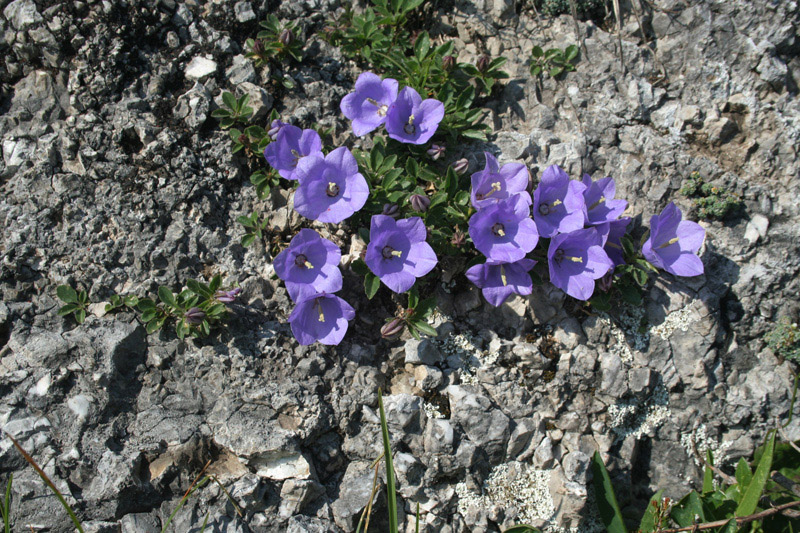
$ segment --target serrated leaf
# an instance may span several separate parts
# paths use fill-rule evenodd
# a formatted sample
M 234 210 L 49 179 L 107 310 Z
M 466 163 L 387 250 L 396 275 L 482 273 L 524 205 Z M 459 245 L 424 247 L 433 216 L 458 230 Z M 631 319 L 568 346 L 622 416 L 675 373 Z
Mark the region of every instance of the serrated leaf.
M 593 308 L 599 311 L 607 312 L 611 310 L 611 306 L 610 299 L 608 293 L 603 292 L 599 292 L 592 296 L 592 297 L 589 301 Z
M 608 472 L 603 462 L 599 452 L 595 452 L 592 458 L 593 481 L 598 509 L 601 519 L 606 528 L 609 533 L 628 533 L 615 494 Z
M 61 285 L 57 287 L 56 292 L 59 299 L 66 303 L 74 303 L 78 301 L 78 295 L 76 291 L 71 287 L 67 285 Z
M 364 283 L 365 291 L 367 298 L 371 300 L 377 292 L 380 286 L 380 279 L 376 276 L 370 272 L 365 275 Z
M 658 511 L 661 505 L 663 490 L 660 490 L 654 494 L 650 500 L 640 523 L 639 528 L 639 533 L 652 533 L 656 527 L 656 522 L 658 515 Z
M 754 513 L 757 507 L 767 481 L 770 471 L 772 465 L 776 432 L 773 431 L 765 447 L 752 478 L 736 510 L 736 516 L 746 516 Z

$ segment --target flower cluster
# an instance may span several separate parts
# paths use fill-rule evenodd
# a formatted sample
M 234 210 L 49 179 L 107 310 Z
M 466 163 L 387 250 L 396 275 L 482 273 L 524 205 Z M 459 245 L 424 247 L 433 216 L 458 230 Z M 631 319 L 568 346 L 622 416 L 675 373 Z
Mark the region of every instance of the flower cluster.
M 265 159 L 283 178 L 299 182 L 294 197 L 294 209 L 304 217 L 326 223 L 341 223 L 365 206 L 370 192 L 366 179 L 359 171 L 357 161 L 348 148 L 339 147 L 323 155 L 321 139 L 317 131 L 295 127 L 275 119 L 268 132 L 273 141 L 264 150 Z M 337 246 L 311 229 L 302 229 L 292 240 L 288 248 L 279 253 L 274 260 L 274 267 L 296 305 L 289 318 L 293 333 L 302 345 L 318 341 L 324 344 L 338 344 L 343 338 L 355 311 L 349 304 L 334 294 L 342 288 L 343 281 L 339 266 L 341 252 Z M 389 137 L 403 143 L 424 144 L 434 135 L 444 115 L 444 104 L 434 99 L 423 100 L 413 88 L 407 86 L 398 92 L 398 81 L 390 79 L 382 80 L 374 73 L 366 72 L 359 76 L 354 91 L 341 101 L 341 110 L 352 122 L 354 134 L 363 136 L 384 124 Z M 372 216 L 370 240 L 364 260 L 373 274 L 394 292 L 401 293 L 410 290 L 417 278 L 431 271 L 439 260 L 427 241 L 427 229 L 420 217 L 397 220 L 393 213 Z M 431 202 L 425 196 L 409 200 L 416 210 L 424 211 Z
M 486 169 L 472 175 L 472 205 L 478 211 L 469 219 L 470 235 L 477 250 L 486 256 L 487 262 L 471 267 L 465 274 L 482 292 L 491 305 L 499 306 L 512 294 L 529 295 L 532 290 L 532 281 L 528 273 L 537 262 L 526 257 L 537 245 L 540 238 L 549 240 L 546 256 L 551 283 L 576 299 L 588 301 L 595 292 L 596 281 L 600 280 L 602 289 L 608 291 L 616 268 L 626 264 L 622 241 L 631 218 L 620 218 L 628 205 L 625 200 L 615 199 L 615 182 L 610 176 L 594 181 L 586 174 L 581 181 L 571 180 L 564 170 L 555 165 L 546 168 L 531 200 L 528 190 L 528 172 L 522 164 L 512 163 L 500 167 L 494 157 L 486 153 Z M 703 265 L 697 254 L 705 235 L 703 228 L 694 222 L 681 221 L 681 212 L 671 202 L 661 214 L 651 217 L 651 237 L 643 244 L 642 251 L 648 267 L 656 267 L 678 276 L 695 276 L 703 273 Z

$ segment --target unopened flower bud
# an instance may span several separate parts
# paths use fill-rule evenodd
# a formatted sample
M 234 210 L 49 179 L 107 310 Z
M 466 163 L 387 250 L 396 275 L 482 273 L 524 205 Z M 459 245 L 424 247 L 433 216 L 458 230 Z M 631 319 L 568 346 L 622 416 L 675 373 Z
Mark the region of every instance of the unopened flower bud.
M 389 340 L 396 339 L 403 332 L 405 325 L 403 320 L 399 318 L 394 318 L 394 319 L 385 324 L 381 329 L 381 336 L 385 339 Z
M 487 69 L 489 65 L 490 61 L 490 57 L 484 54 L 478 59 L 476 63 L 476 67 L 480 73 L 484 73 Z
M 426 212 L 430 205 L 431 201 L 426 195 L 415 194 L 410 197 L 410 202 L 413 209 L 417 211 L 422 213 Z
M 270 128 L 267 132 L 268 136 L 273 140 L 275 140 L 279 132 L 279 131 L 287 124 L 278 119 L 276 119 L 271 122 Z
M 442 67 L 444 70 L 449 72 L 453 70 L 455 67 L 456 62 L 454 57 L 450 55 L 442 57 Z
M 613 280 L 613 272 L 609 272 L 598 280 L 598 285 L 600 289 L 604 292 L 608 292 L 612 288 Z
M 294 35 L 291 30 L 287 28 L 282 31 L 279 37 L 279 41 L 285 46 L 289 46 L 294 40 Z
M 445 147 L 435 144 L 433 144 L 426 152 L 428 156 L 435 161 L 439 159 L 445 152 Z
M 239 144 L 243 145 L 247 145 L 249 144 L 249 140 L 246 134 L 243 133 L 239 135 L 238 140 Z
M 397 219 L 400 215 L 398 206 L 394 204 L 388 204 L 388 203 L 383 206 L 382 214 Z
M 219 302 L 224 303 L 232 303 L 241 292 L 241 289 L 237 287 L 233 289 L 225 291 L 221 290 L 216 291 L 215 297 Z
M 197 307 L 192 307 L 184 314 L 184 318 L 188 324 L 197 325 L 202 323 L 206 316 L 204 311 Z
M 263 42 L 259 39 L 255 39 L 255 40 L 252 47 L 252 52 L 256 55 L 262 55 L 264 52 L 264 47 Z
M 462 158 L 457 161 L 452 165 L 454 170 L 457 174 L 462 175 L 468 171 L 469 167 L 469 163 L 466 158 Z

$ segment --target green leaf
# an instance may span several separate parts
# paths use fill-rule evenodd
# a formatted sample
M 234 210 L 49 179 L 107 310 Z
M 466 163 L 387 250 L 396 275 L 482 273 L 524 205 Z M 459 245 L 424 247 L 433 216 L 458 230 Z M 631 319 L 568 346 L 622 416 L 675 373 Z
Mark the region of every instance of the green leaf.
M 212 111 L 211 116 L 215 118 L 227 118 L 231 116 L 231 112 L 228 110 L 223 108 L 219 108 Z
M 765 447 L 752 478 L 736 510 L 736 516 L 746 516 L 754 513 L 765 487 L 770 471 L 772 465 L 776 431 L 773 431 Z
M 705 495 L 714 491 L 713 476 L 713 471 L 709 465 L 713 465 L 713 456 L 710 449 L 706 451 L 706 460 L 708 464 L 705 467 L 704 472 L 704 476 L 702 490 L 702 494 Z
M 735 472 L 739 493 L 743 496 L 752 479 L 753 474 L 747 462 L 744 458 L 741 458 L 737 464 Z
M 536 58 L 540 58 L 544 56 L 544 52 L 542 48 L 539 46 L 534 46 L 531 53 L 532 57 Z
M 631 285 L 627 284 L 623 284 L 619 286 L 620 294 L 623 300 L 632 305 L 637 306 L 641 305 L 642 301 L 642 297 L 640 291 L 635 287 Z
M 505 529 L 503 533 L 539 533 L 540 530 L 529 525 L 523 524 L 517 524 Z
M 646 272 L 638 268 L 634 268 L 632 272 L 635 281 L 642 287 L 646 286 L 648 279 L 648 277 Z
M 610 478 L 599 452 L 595 452 L 592 458 L 593 481 L 598 508 L 601 519 L 606 528 L 609 533 L 628 533 L 618 504 Z
M 421 333 L 429 336 L 434 337 L 438 336 L 438 331 L 423 320 L 416 320 L 418 321 L 413 321 L 409 324 Z
M 158 294 L 160 301 L 169 306 L 174 308 L 178 307 L 177 303 L 171 290 L 165 286 L 161 286 L 158 290 Z
M 639 533 L 651 533 L 655 530 L 658 511 L 660 507 L 662 498 L 663 490 L 660 490 L 652 496 L 643 516 L 639 526 Z
M 137 306 L 139 299 L 136 295 L 129 295 L 124 297 L 123 301 L 124 305 L 125 305 L 132 308 Z
M 588 301 L 596 310 L 606 312 L 611 310 L 611 306 L 609 294 L 604 292 L 598 292 Z
M 82 324 L 85 320 L 86 316 L 86 310 L 82 308 L 78 310 L 74 313 L 74 314 L 76 321 L 78 324 Z
M 147 298 L 143 298 L 141 299 L 140 299 L 137 306 L 140 311 L 144 311 L 148 309 L 155 308 L 156 306 L 155 302 L 151 299 Z
M 368 267 L 364 261 L 359 258 L 351 263 L 351 267 L 354 273 L 361 276 L 366 276 L 370 271 Z
M 246 248 L 252 245 L 255 240 L 256 236 L 256 235 L 252 233 L 249 233 L 242 237 L 241 242 L 242 246 Z
M 160 329 L 162 324 L 158 321 L 157 320 L 147 321 L 145 328 L 146 328 L 146 332 L 147 334 L 151 334 Z
M 210 282 L 209 287 L 211 291 L 215 291 L 219 289 L 221 285 L 221 281 L 222 279 L 221 275 L 217 274 L 217 275 L 213 276 Z
M 144 322 L 148 322 L 152 321 L 157 315 L 157 311 L 156 308 L 147 308 L 142 312 L 141 319 Z
M 670 515 L 677 523 L 681 527 L 688 527 L 694 525 L 696 517 L 701 522 L 705 522 L 706 518 L 702 503 L 702 499 L 698 493 L 693 491 L 680 500 L 672 509 Z
M 416 57 L 421 61 L 427 56 L 430 49 L 430 39 L 427 32 L 421 32 L 418 36 L 415 42 L 414 47 L 414 52 Z
M 222 99 L 225 105 L 232 110 L 237 108 L 237 101 L 234 95 L 230 92 L 224 91 L 222 95 Z
M 564 53 L 565 61 L 570 62 L 576 58 L 579 52 L 579 47 L 576 45 L 570 45 L 565 49 Z
M 65 316 L 81 308 L 79 304 L 75 303 L 70 303 L 65 305 L 60 308 L 57 314 L 60 316 Z
M 380 286 L 380 279 L 376 276 L 370 272 L 366 274 L 364 281 L 365 291 L 368 299 L 372 299 L 377 292 Z
M 71 287 L 67 285 L 61 285 L 57 287 L 56 292 L 59 299 L 66 303 L 74 303 L 78 301 L 78 295 L 76 291 Z
M 548 72 L 551 77 L 555 78 L 561 74 L 565 70 L 561 67 L 553 67 Z

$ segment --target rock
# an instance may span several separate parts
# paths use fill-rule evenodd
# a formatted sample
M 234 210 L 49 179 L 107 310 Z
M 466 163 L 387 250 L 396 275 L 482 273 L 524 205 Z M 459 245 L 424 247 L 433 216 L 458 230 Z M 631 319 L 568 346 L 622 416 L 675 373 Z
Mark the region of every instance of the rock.
M 444 373 L 436 367 L 425 365 L 419 365 L 414 368 L 414 376 L 417 385 L 421 390 L 428 391 L 437 389 L 444 381 Z
M 251 60 L 240 54 L 241 55 L 234 56 L 232 64 L 225 72 L 226 77 L 232 86 L 236 87 L 245 82 L 249 82 L 252 83 L 256 81 L 256 73 Z
M 245 23 L 256 19 L 256 15 L 253 10 L 251 3 L 246 1 L 239 1 L 234 6 L 234 10 L 237 21 L 241 23 Z
M 707 134 L 709 143 L 713 145 L 718 145 L 727 143 L 738 133 L 739 129 L 735 122 L 727 117 L 722 117 L 718 118 L 708 117 L 704 123 L 703 129 Z
M 782 89 L 785 85 L 788 72 L 788 68 L 786 64 L 778 58 L 769 53 L 765 53 L 762 57 L 756 69 L 760 77 L 774 89 L 778 91 Z
M 431 366 L 439 364 L 444 361 L 444 357 L 438 348 L 431 339 L 425 338 L 420 340 L 416 339 L 407 339 L 404 346 L 405 361 L 406 363 L 427 365 Z
M 23 30 L 32 25 L 44 21 L 41 15 L 38 11 L 35 3 L 31 0 L 15 0 L 7 5 L 2 13 L 15 29 L 19 30 Z
M 529 136 L 515 132 L 502 131 L 497 133 L 494 143 L 500 150 L 499 162 L 502 163 L 517 161 L 525 157 L 530 143 Z
M 15 139 L 7 139 L 3 141 L 3 158 L 6 166 L 5 173 L 13 173 L 22 166 L 28 164 L 32 164 L 37 144 L 33 141 L 25 138 Z
M 424 435 L 424 446 L 426 453 L 439 454 L 451 454 L 453 450 L 454 434 L 453 427 L 450 421 L 445 419 L 430 419 L 426 425 Z
M 121 533 L 157 533 L 161 530 L 158 526 L 156 519 L 151 514 L 145 513 L 136 513 L 123 516 L 120 520 L 119 524 Z
M 288 518 L 302 511 L 305 505 L 319 496 L 324 493 L 324 489 L 317 481 L 308 479 L 300 480 L 289 479 L 283 482 L 280 495 L 281 499 L 281 503 L 278 513 L 282 518 Z
M 527 418 L 519 421 L 510 436 L 506 453 L 507 457 L 511 459 L 516 459 L 519 454 L 527 447 L 533 435 L 537 433 L 541 429 L 539 424 L 532 418 Z
M 217 69 L 217 63 L 211 59 L 201 56 L 195 56 L 186 67 L 184 72 L 187 79 L 195 81 L 199 81 L 216 73 Z
M 208 118 L 211 99 L 210 95 L 204 86 L 197 81 L 194 86 L 188 91 L 179 97 L 174 113 L 175 117 L 179 119 L 183 119 L 189 127 L 196 130 L 200 128 Z
M 353 531 L 359 515 L 368 502 L 372 492 L 373 470 L 369 462 L 361 461 L 355 461 L 348 464 L 346 471 L 339 485 L 338 495 L 331 505 L 334 520 L 338 526 L 347 531 Z
M 549 436 L 546 436 L 538 445 L 535 450 L 533 457 L 533 465 L 540 469 L 551 469 L 558 458 L 555 453 L 555 446 Z
M 248 106 L 253 109 L 253 113 L 252 120 L 260 119 L 266 116 L 270 110 L 273 102 L 272 96 L 259 86 L 249 82 L 243 82 L 239 84 L 239 89 L 242 93 L 250 95 L 249 96 Z
M 510 432 L 510 422 L 508 418 L 502 411 L 493 407 L 490 399 L 460 386 L 452 385 L 445 389 L 450 399 L 452 420 L 461 426 L 471 441 L 477 446 L 485 450 L 492 462 L 499 462 L 504 459 Z
M 745 230 L 744 237 L 752 246 L 760 239 L 764 239 L 766 237 L 769 226 L 769 219 L 761 214 L 754 214 L 748 222 Z
M 600 355 L 600 367 L 602 375 L 600 390 L 614 398 L 622 398 L 627 389 L 626 380 L 626 375 L 621 358 L 614 353 L 607 352 Z
M 192 23 L 194 18 L 192 13 L 188 7 L 186 3 L 180 3 L 175 13 L 172 18 L 172 22 L 177 26 L 187 26 Z
M 396 394 L 383 397 L 384 408 L 388 425 L 399 435 L 410 432 L 415 433 L 421 429 L 422 398 L 408 394 Z

